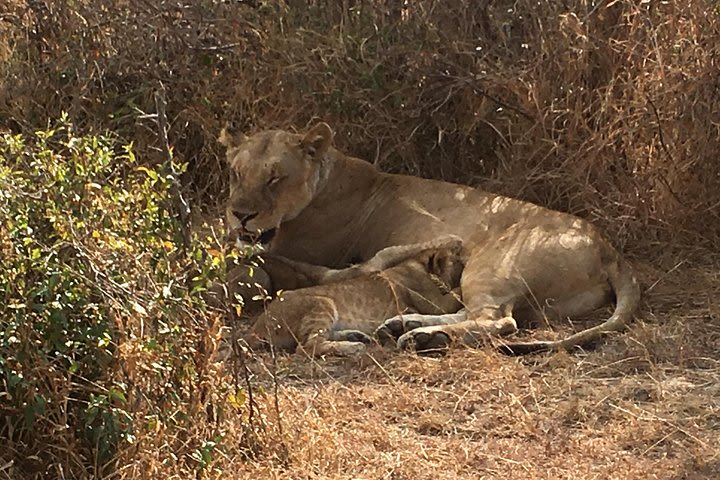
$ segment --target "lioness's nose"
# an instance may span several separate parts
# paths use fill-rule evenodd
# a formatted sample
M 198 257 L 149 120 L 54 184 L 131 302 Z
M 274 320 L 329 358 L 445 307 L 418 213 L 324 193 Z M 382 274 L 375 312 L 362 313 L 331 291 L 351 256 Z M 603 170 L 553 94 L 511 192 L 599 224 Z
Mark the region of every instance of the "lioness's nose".
M 248 222 L 257 216 L 258 214 L 257 212 L 253 213 L 244 213 L 237 211 L 233 211 L 233 215 L 238 219 L 243 227 L 245 227 L 247 222 Z

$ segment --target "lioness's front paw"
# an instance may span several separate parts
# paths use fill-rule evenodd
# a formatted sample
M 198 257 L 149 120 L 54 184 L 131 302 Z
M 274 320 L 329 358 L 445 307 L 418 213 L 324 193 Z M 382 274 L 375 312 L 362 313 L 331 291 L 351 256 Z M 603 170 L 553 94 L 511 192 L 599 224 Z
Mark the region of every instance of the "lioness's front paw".
M 405 332 L 417 328 L 421 326 L 421 322 L 413 318 L 414 314 L 408 314 L 406 315 L 398 315 L 387 320 L 379 327 L 375 330 L 374 334 L 380 344 L 383 346 L 394 344 Z
M 451 343 L 451 339 L 449 335 L 445 333 L 442 329 L 435 326 L 417 328 L 409 331 L 400 336 L 397 342 L 398 347 L 402 349 L 409 349 L 413 348 L 417 353 L 426 353 L 443 352 L 447 350 Z
M 396 316 L 387 320 L 379 327 L 375 330 L 374 335 L 380 344 L 383 346 L 394 344 L 403 332 L 403 326 L 402 317 Z

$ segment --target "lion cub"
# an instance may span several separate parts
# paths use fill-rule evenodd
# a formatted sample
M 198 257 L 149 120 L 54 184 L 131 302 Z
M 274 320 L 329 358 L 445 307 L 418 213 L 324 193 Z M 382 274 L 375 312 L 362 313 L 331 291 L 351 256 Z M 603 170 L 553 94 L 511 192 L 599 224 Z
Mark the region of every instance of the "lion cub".
M 252 350 L 271 344 L 277 349 L 293 351 L 299 346 L 309 354 L 317 356 L 326 355 L 349 356 L 360 352 L 372 341 L 370 336 L 384 320 L 400 313 L 411 312 L 426 314 L 439 314 L 455 312 L 461 307 L 457 293 L 464 264 L 461 240 L 455 239 L 440 247 L 436 246 L 420 250 L 395 266 L 378 272 L 360 276 L 339 282 L 282 292 L 282 296 L 272 301 L 265 312 L 258 317 L 243 339 Z

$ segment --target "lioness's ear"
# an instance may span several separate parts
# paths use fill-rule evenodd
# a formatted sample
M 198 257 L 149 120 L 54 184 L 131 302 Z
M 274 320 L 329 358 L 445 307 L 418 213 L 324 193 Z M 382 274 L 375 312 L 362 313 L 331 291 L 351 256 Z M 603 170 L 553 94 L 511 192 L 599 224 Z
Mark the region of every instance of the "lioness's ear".
M 321 122 L 308 131 L 302 139 L 301 144 L 308 154 L 319 157 L 325 154 L 328 149 L 332 144 L 334 135 L 333 131 L 327 123 Z
M 247 139 L 247 136 L 240 132 L 235 131 L 233 128 L 228 125 L 226 125 L 221 131 L 218 138 L 218 142 L 228 148 L 235 148 Z

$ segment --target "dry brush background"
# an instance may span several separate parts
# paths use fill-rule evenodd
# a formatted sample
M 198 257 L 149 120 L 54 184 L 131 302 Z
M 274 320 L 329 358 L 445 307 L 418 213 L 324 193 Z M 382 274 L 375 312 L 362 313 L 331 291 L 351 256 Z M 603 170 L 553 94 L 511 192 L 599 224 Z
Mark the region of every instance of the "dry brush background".
M 221 365 L 207 366 L 187 409 L 203 419 L 184 427 L 138 421 L 135 444 L 122 446 L 108 469 L 94 464 L 80 446 L 52 450 L 44 440 L 16 442 L 12 429 L 0 427 L 13 452 L 0 456 L 0 478 L 106 476 L 110 478 L 250 478 L 659 478 L 716 478 L 720 476 L 719 308 L 720 280 L 720 167 L 717 154 L 720 140 L 720 11 L 714 1 L 650 1 L 316 0 L 259 1 L 179 0 L 9 0 L 0 9 L 0 130 L 17 133 L 39 130 L 66 111 L 78 131 L 108 131 L 134 144 L 139 161 L 152 165 L 163 161 L 163 146 L 155 120 L 155 92 L 166 91 L 169 141 L 177 158 L 189 164 L 180 181 L 195 213 L 208 219 L 218 215 L 225 189 L 223 153 L 214 139 L 226 119 L 248 131 L 271 127 L 301 129 L 319 118 L 334 126 L 337 146 L 384 169 L 466 183 L 580 215 L 599 225 L 636 264 L 647 293 L 637 326 L 590 353 L 510 359 L 483 352 L 460 351 L 438 360 L 375 353 L 375 361 L 312 362 L 295 358 L 253 363 L 245 373 L 257 383 L 252 411 L 246 390 L 228 400 L 219 386 L 225 377 L 244 374 Z M 120 346 L 120 363 L 138 363 L 138 351 Z M 45 450 L 32 469 L 18 459 Z M 229 402 L 231 415 L 217 415 L 217 405 Z

